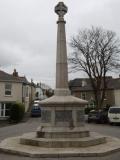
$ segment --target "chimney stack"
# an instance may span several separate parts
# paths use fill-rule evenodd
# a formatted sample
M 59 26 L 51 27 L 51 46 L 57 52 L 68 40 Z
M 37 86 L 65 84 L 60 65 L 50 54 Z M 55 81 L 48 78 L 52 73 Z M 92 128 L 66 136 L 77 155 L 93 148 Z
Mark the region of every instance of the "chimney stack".
M 13 76 L 18 77 L 18 71 L 17 73 L 16 69 L 14 69 L 13 74 Z

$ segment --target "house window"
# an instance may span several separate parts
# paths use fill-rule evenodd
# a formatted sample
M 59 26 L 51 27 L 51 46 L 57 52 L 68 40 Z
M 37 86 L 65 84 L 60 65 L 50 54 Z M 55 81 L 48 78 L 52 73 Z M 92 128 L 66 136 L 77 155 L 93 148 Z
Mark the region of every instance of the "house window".
M 96 107 L 96 104 L 94 99 L 92 97 L 89 102 L 89 107 L 94 108 Z
M 81 99 L 85 100 L 86 98 L 86 94 L 87 93 L 83 92 L 81 94 Z
M 4 117 L 5 112 L 4 111 L 4 106 L 5 108 L 4 104 L 0 103 L 0 117 Z
M 6 104 L 8 103 L 4 104 L 6 103 L 0 103 L 0 117 L 9 117 L 10 105 L 11 104 Z
M 90 107 L 95 108 L 95 102 L 91 102 L 90 105 Z
M 5 84 L 5 95 L 7 96 L 11 96 L 12 92 L 12 84 L 7 84 L 9 83 Z
M 26 97 L 29 97 L 29 89 L 30 88 L 26 87 Z

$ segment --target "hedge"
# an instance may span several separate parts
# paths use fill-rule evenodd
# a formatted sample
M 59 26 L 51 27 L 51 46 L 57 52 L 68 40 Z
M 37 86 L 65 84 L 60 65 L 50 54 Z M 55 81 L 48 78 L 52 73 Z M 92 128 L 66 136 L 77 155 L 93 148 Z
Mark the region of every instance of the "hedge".
M 25 111 L 25 106 L 21 103 L 14 103 L 11 105 L 10 112 L 10 117 L 9 118 L 10 122 L 15 122 L 16 123 L 20 122 L 23 118 Z

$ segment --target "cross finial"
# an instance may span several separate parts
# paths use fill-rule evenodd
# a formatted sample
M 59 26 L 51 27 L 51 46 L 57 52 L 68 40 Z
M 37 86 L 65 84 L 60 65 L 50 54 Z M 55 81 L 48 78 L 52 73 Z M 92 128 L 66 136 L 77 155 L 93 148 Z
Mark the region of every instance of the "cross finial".
M 56 14 L 60 15 L 58 16 L 61 17 L 65 17 L 63 16 L 67 13 L 68 9 L 66 5 L 62 2 L 60 2 L 56 5 L 55 10 Z

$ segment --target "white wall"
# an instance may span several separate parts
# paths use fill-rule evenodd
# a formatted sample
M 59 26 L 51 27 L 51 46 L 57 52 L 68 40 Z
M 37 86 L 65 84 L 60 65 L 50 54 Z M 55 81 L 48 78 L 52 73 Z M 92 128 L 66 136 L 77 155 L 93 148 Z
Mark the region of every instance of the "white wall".
M 17 101 L 22 102 L 22 84 L 20 83 L 11 83 L 12 85 L 12 95 L 8 96 L 5 95 L 5 82 L 0 82 L 0 101 Z
M 23 94 L 24 99 L 25 111 L 27 111 L 29 106 L 30 97 L 29 97 L 31 93 L 31 90 L 29 89 L 31 89 L 29 85 L 22 86 L 22 83 L 16 83 L 14 82 L 9 84 L 12 84 L 12 92 L 10 93 L 13 93 L 9 96 L 6 96 L 5 93 L 5 82 L 0 82 L 0 102 L 14 102 L 12 101 L 17 102 L 15 101 L 22 103 L 22 94 Z M 26 96 L 26 93 L 27 89 L 25 88 L 28 88 L 28 96 Z M 25 92 L 23 93 L 21 92 Z
M 115 104 L 116 106 L 120 106 L 120 90 L 114 90 L 115 100 Z

